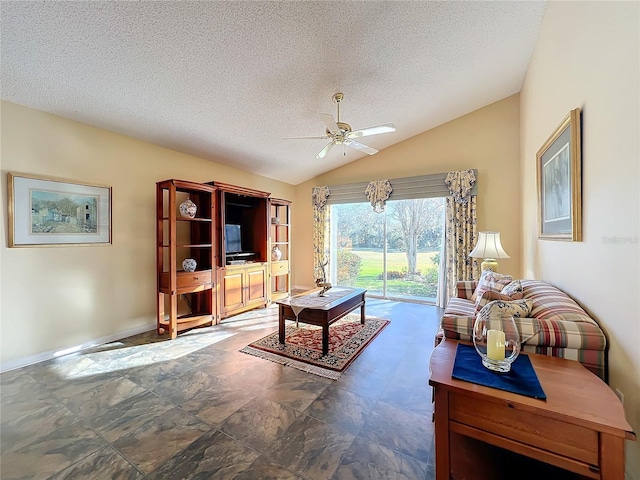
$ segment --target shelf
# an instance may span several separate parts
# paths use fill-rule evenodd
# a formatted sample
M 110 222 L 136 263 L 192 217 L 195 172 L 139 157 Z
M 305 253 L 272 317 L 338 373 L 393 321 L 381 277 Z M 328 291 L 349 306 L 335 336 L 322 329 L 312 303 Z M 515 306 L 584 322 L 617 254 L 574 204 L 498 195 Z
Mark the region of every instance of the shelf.
M 289 297 L 289 293 L 287 292 L 277 292 L 273 291 L 271 294 L 271 297 L 272 301 L 278 300 Z
M 213 244 L 176 244 L 175 247 L 178 248 L 211 248 Z M 165 248 L 169 248 L 173 246 L 169 244 L 162 244 L 161 247 Z
M 236 207 L 245 208 L 255 208 L 255 205 L 245 204 L 243 204 L 235 202 L 226 202 L 227 205 Z
M 176 320 L 176 326 L 178 332 L 204 325 L 210 323 L 214 323 L 214 319 L 212 314 L 190 314 L 188 315 L 178 316 Z M 166 319 L 158 321 L 159 327 L 164 328 L 170 331 L 170 323 L 169 319 Z
M 270 219 L 269 242 L 271 250 L 277 246 L 281 253 L 280 259 L 271 261 L 270 278 L 270 300 L 273 302 L 290 296 L 291 268 L 290 260 L 291 258 L 291 202 L 281 199 L 271 199 L 269 213 Z M 272 220 L 277 218 L 279 223 L 273 223 Z
M 212 222 L 212 219 L 208 218 L 203 218 L 199 217 L 193 218 L 180 217 L 176 216 L 176 221 L 195 222 Z M 161 218 L 165 221 L 169 221 L 171 219 L 168 217 Z
M 176 338 L 177 332 L 206 324 L 216 323 L 217 319 L 215 282 L 216 254 L 213 248 L 216 244 L 217 188 L 212 186 L 188 181 L 172 179 L 156 183 L 156 197 L 157 285 L 158 298 L 157 307 L 157 329 L 159 334 L 169 333 L 171 339 Z M 198 207 L 194 218 L 181 216 L 180 207 L 187 197 Z M 192 272 L 185 272 L 182 268 L 183 261 L 186 257 L 193 258 L 197 263 L 198 269 Z M 191 302 L 182 302 L 179 297 L 187 293 L 191 298 Z

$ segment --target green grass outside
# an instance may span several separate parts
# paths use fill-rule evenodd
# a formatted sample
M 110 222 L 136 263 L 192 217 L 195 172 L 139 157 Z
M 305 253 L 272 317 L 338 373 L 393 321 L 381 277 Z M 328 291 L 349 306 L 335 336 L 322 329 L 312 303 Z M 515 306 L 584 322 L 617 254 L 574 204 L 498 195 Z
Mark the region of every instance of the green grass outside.
M 418 269 L 422 276 L 423 280 L 419 281 L 399 279 L 387 279 L 387 294 L 391 296 L 395 295 L 404 296 L 413 296 L 435 298 L 437 287 L 437 272 L 438 268 L 431 260 L 440 250 L 435 248 L 432 252 L 418 252 Z M 383 255 L 381 251 L 355 250 L 351 251 L 361 258 L 359 274 L 353 285 L 347 285 L 366 289 L 372 293 L 382 293 L 383 287 L 383 280 L 378 276 L 382 274 L 383 266 Z M 404 252 L 387 253 L 387 272 L 406 272 L 407 266 L 406 256 Z M 424 280 L 426 274 L 430 280 Z M 427 274 L 432 270 L 431 275 Z

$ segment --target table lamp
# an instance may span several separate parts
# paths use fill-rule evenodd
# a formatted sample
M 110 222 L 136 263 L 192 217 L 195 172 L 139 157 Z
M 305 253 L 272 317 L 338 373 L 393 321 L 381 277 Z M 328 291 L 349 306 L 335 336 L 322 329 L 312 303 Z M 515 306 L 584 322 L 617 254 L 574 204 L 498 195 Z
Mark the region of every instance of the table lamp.
M 500 234 L 499 232 L 494 232 L 488 231 L 486 232 L 479 232 L 479 236 L 478 241 L 474 248 L 470 253 L 469 256 L 473 258 L 483 258 L 481 265 L 481 270 L 491 269 L 494 273 L 498 271 L 498 263 L 495 259 L 502 258 L 510 258 L 501 245 Z

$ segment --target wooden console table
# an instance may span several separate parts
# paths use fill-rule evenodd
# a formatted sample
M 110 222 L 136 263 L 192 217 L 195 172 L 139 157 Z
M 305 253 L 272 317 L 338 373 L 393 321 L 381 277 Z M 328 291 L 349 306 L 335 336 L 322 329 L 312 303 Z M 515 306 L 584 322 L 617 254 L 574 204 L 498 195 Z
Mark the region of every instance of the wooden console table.
M 448 339 L 434 349 L 430 362 L 431 376 L 429 382 L 435 389 L 435 463 L 437 480 L 462 479 L 543 478 L 624 480 L 624 441 L 637 439 L 626 419 L 621 402 L 604 382 L 578 362 L 548 356 L 531 354 L 530 360 L 548 399 L 540 400 L 455 379 L 451 376 L 458 342 Z

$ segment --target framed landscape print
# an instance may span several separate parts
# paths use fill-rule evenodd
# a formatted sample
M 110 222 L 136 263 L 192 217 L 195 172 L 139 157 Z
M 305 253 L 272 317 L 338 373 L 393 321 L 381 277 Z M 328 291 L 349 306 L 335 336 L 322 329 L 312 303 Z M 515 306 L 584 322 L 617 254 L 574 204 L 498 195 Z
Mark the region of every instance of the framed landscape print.
M 539 233 L 539 238 L 572 241 L 581 241 L 581 145 L 580 122 L 580 109 L 573 109 L 540 149 L 537 154 L 538 217 Z
M 87 184 L 70 181 L 9 173 L 7 181 L 8 188 L 9 222 L 9 247 L 34 246 L 53 246 L 99 244 L 111 244 L 111 187 Z

